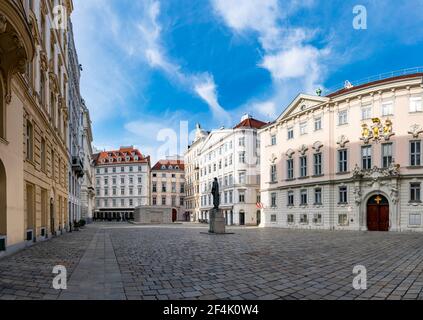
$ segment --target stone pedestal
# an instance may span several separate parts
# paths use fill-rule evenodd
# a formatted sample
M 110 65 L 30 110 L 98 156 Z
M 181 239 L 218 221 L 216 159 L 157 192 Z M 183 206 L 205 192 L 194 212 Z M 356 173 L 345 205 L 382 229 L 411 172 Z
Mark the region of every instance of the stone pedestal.
M 217 209 L 212 209 L 210 212 L 210 226 L 209 233 L 218 234 L 224 234 L 226 233 L 225 224 L 225 219 L 221 210 Z

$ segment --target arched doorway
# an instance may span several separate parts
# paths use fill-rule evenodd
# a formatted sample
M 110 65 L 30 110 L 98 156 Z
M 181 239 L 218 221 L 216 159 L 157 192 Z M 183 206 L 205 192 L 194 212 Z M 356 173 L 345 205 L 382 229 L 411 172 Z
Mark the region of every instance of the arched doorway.
M 172 209 L 172 222 L 175 222 L 177 219 L 177 210 L 176 209 Z
M 7 192 L 6 183 L 6 173 L 5 168 L 2 161 L 0 159 L 0 236 L 6 236 L 7 234 L 7 203 L 6 190 Z
M 367 227 L 369 231 L 389 231 L 390 220 L 389 219 L 390 212 L 389 203 L 388 199 L 382 195 L 374 195 L 368 200 L 367 205 Z

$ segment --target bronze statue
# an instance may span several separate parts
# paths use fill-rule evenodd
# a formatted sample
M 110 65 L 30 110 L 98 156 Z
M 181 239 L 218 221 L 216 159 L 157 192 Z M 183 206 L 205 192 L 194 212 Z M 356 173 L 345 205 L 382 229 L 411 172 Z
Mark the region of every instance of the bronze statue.
M 211 192 L 213 196 L 213 201 L 214 209 L 218 209 L 220 204 L 220 200 L 219 185 L 217 178 L 214 178 L 214 181 L 212 186 L 212 190 Z

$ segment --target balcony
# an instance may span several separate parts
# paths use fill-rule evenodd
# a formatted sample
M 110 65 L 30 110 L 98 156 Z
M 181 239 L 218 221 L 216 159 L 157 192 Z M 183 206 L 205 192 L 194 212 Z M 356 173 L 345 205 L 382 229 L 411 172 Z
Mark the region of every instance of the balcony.
M 84 167 L 82 159 L 79 157 L 76 156 L 72 157 L 72 170 L 76 173 L 78 178 L 82 178 L 84 175 Z

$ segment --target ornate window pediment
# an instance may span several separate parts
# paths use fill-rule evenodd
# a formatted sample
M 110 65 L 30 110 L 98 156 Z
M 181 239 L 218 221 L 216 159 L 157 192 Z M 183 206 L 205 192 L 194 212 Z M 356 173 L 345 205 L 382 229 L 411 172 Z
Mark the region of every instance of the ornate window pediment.
M 301 155 L 305 155 L 308 150 L 308 147 L 307 146 L 303 144 L 298 151 L 299 151 Z
M 414 125 L 410 127 L 410 131 L 408 133 L 413 136 L 414 139 L 417 139 L 421 133 L 422 135 L 423 133 L 423 128 L 419 125 L 418 124 L 414 124 Z
M 286 156 L 289 158 L 292 158 L 295 153 L 296 152 L 292 149 L 290 149 L 286 152 Z
M 322 142 L 318 141 L 313 144 L 313 148 L 318 154 L 320 151 L 323 147 L 323 146 Z
M 337 143 L 338 144 L 340 148 L 345 148 L 346 144 L 348 144 L 350 142 L 348 138 L 344 135 L 343 135 L 339 137 Z

